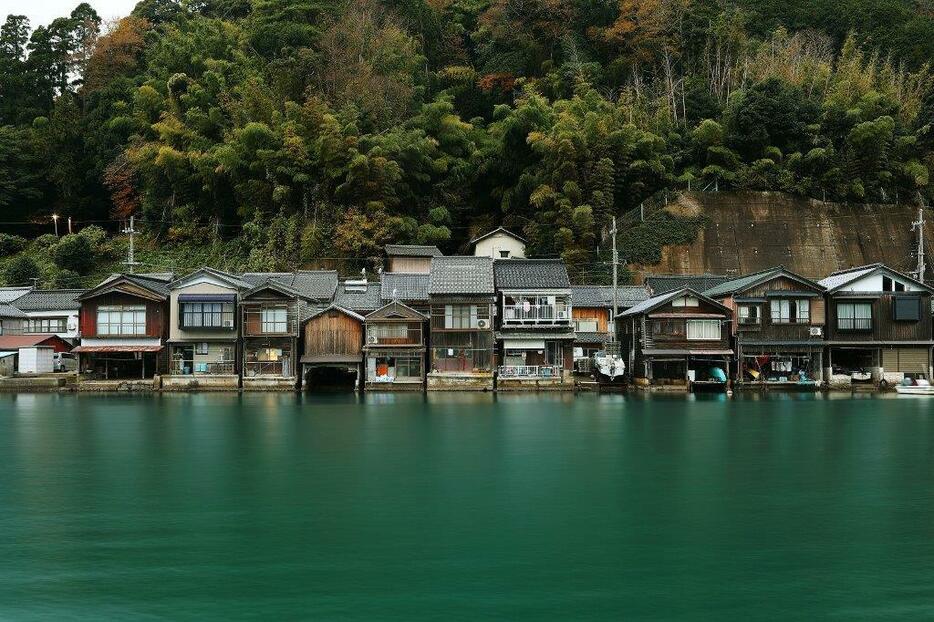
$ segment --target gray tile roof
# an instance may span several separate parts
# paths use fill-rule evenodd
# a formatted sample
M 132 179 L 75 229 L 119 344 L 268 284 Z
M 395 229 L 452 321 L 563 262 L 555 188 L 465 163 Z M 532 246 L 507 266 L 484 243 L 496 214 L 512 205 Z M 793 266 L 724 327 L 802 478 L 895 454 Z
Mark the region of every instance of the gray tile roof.
M 780 266 L 741 276 L 716 285 L 703 292 L 706 296 L 714 298 L 728 296 L 742 291 L 756 284 L 767 281 L 784 274 L 796 279 L 802 280 L 817 286 L 819 285 L 792 273 Z
M 339 284 L 335 294 L 334 303 L 336 305 L 355 312 L 371 312 L 384 305 L 381 296 L 381 284 L 378 282 L 367 283 L 364 291 L 348 291 L 343 283 Z
M 645 282 L 649 288 L 652 295 L 658 295 L 686 287 L 688 287 L 700 292 L 708 290 L 715 286 L 735 278 L 727 275 L 703 274 L 699 275 L 646 275 Z
M 0 287 L 0 304 L 9 303 L 21 297 L 31 291 L 32 287 Z
M 160 278 L 153 278 L 143 275 L 136 275 L 127 274 L 123 275 L 115 275 L 117 279 L 122 276 L 126 278 L 130 282 L 151 290 L 165 296 L 168 296 L 170 291 L 169 282 L 165 281 Z
M 609 340 L 611 336 L 609 332 L 578 332 L 575 333 L 575 341 L 581 343 L 605 343 Z
M 613 304 L 612 286 L 590 285 L 571 286 L 572 296 L 572 305 L 576 307 L 598 307 L 610 309 Z M 620 309 L 629 308 L 649 298 L 648 290 L 644 286 L 638 285 L 625 285 L 617 287 L 617 304 Z
M 274 282 L 294 290 L 304 298 L 318 300 L 330 300 L 334 297 L 338 284 L 338 275 L 336 271 L 322 271 L 272 272 L 254 272 L 242 274 L 240 278 L 248 284 L 250 288 L 256 287 L 270 281 Z
M 9 304 L 0 303 L 0 318 L 24 318 L 28 316 L 25 313 L 19 309 Z
M 191 272 L 174 280 L 169 284 L 171 288 L 175 288 L 195 275 L 203 273 L 211 275 L 220 280 L 228 283 L 231 287 L 239 289 L 250 289 L 259 283 L 254 283 L 243 278 L 242 276 L 232 273 L 205 266 Z M 162 281 L 162 274 L 156 274 L 153 276 L 147 276 L 150 280 Z M 139 277 L 144 275 L 135 275 Z
M 494 291 L 493 259 L 488 257 L 459 256 L 434 257 L 431 262 L 431 270 L 429 282 L 429 291 L 430 295 L 459 294 L 485 294 L 492 295 Z
M 571 288 L 566 266 L 561 259 L 505 259 L 494 261 L 494 271 L 496 288 L 501 290 L 508 289 L 521 289 L 558 290 Z
M 417 245 L 406 245 L 389 244 L 385 245 L 386 256 L 422 257 L 435 257 L 444 255 L 437 246 Z
M 75 299 L 86 291 L 79 289 L 59 289 L 55 290 L 34 290 L 14 301 L 14 306 L 23 311 L 41 311 L 76 310 L 80 308 L 80 303 Z
M 426 274 L 394 273 L 383 273 L 381 277 L 381 299 L 386 302 L 396 299 L 403 301 L 427 301 L 429 297 L 429 286 L 430 276 Z

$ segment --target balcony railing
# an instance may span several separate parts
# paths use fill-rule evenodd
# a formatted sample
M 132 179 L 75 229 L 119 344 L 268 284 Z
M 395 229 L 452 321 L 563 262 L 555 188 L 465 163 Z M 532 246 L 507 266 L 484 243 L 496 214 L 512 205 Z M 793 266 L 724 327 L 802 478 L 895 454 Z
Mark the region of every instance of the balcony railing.
M 572 321 L 570 307 L 563 304 L 555 304 L 535 305 L 516 304 L 503 306 L 503 325 L 570 325 Z
M 562 373 L 562 367 L 559 365 L 545 365 L 541 366 L 537 365 L 508 365 L 498 367 L 498 374 L 501 379 L 543 379 L 560 378 Z
M 289 363 L 285 361 L 255 361 L 244 363 L 244 377 L 248 378 L 265 376 L 280 377 L 291 377 L 293 372 Z
M 196 362 L 189 360 L 173 360 L 171 370 L 172 375 L 190 375 L 194 376 L 203 375 L 232 375 L 236 374 L 234 361 L 204 362 Z
M 421 326 L 407 326 L 391 330 L 387 327 L 383 326 L 374 325 L 367 327 L 367 346 L 405 346 L 407 345 L 416 346 L 424 344 L 423 343 Z

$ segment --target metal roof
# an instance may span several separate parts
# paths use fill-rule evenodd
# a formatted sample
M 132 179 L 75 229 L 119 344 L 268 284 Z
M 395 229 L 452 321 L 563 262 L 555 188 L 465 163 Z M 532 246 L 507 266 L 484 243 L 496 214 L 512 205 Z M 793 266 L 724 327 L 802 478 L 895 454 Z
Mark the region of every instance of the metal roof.
M 426 274 L 404 273 L 383 273 L 381 279 L 381 292 L 380 296 L 383 301 L 399 300 L 404 301 L 427 301 L 429 297 L 429 286 L 430 276 Z
M 644 280 L 652 295 L 658 295 L 686 287 L 691 288 L 699 292 L 705 291 L 734 278 L 726 275 L 704 274 L 699 275 L 647 275 Z
M 612 308 L 613 304 L 613 286 L 589 285 L 576 285 L 571 287 L 572 295 L 572 303 L 574 307 L 589 307 Z M 644 286 L 638 285 L 617 286 L 617 303 L 620 308 L 628 308 L 649 298 L 649 292 Z
M 494 294 L 493 259 L 488 257 L 462 256 L 447 256 L 445 257 L 434 257 L 431 262 L 431 269 L 429 283 L 429 294 L 433 295 L 454 294 Z
M 505 259 L 494 261 L 495 287 L 500 290 L 545 290 L 570 289 L 570 283 L 565 263 L 559 259 Z
M 418 257 L 425 257 L 427 258 L 441 256 L 444 254 L 436 246 L 430 245 L 410 245 L 388 244 L 384 248 L 387 256 Z
M 728 296 L 742 291 L 757 284 L 768 281 L 778 276 L 784 275 L 795 280 L 812 286 L 816 289 L 821 289 L 820 284 L 789 271 L 782 266 L 778 266 L 772 268 L 749 274 L 720 283 L 703 292 L 707 297 L 713 297 Z
M 642 302 L 619 314 L 621 316 L 631 316 L 646 313 L 670 300 L 683 295 L 690 295 L 706 301 L 710 304 L 722 309 L 729 314 L 729 309 L 694 289 L 688 287 L 684 287 L 677 290 L 672 291 L 652 297 Z
M 57 311 L 78 310 L 81 304 L 75 299 L 86 291 L 82 289 L 56 289 L 54 290 L 33 290 L 16 300 L 13 305 L 22 311 Z

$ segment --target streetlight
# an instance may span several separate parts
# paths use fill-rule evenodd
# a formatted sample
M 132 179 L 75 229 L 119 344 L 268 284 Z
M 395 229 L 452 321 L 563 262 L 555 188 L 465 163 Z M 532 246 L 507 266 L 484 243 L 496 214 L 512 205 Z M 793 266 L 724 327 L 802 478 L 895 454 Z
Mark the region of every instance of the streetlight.
M 53 214 L 52 216 L 54 224 L 56 237 L 59 235 L 58 230 L 58 221 L 59 217 L 57 214 Z

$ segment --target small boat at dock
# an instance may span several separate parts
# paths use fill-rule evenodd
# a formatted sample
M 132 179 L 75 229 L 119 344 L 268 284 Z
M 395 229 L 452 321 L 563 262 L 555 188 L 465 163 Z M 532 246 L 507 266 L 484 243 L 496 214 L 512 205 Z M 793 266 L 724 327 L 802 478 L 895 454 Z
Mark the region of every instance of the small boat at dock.
M 934 396 L 934 386 L 931 385 L 930 382 L 924 379 L 916 379 L 913 384 L 897 384 L 895 387 L 896 393 L 904 395 L 915 395 L 917 396 L 930 395 Z

